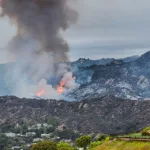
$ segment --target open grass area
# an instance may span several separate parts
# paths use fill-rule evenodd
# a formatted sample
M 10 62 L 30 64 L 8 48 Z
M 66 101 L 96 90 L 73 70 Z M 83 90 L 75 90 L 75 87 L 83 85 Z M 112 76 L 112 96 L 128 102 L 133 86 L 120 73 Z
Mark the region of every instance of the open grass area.
M 135 133 L 133 133 L 117 136 L 113 139 L 113 137 L 111 140 L 111 138 L 107 140 L 101 141 L 100 145 L 90 150 L 150 150 L 150 127 L 146 127 L 148 128 L 145 128 L 139 132 Z
M 128 141 L 105 141 L 104 143 L 99 146 L 92 149 L 93 150 L 150 150 L 150 142 L 144 142 Z
M 141 132 L 127 134 L 118 136 L 116 137 L 119 137 L 124 138 L 122 137 L 129 138 L 133 138 L 138 139 L 136 138 L 141 139 L 150 139 L 150 127 L 149 126 L 147 127 L 140 131 Z
M 117 137 L 124 137 L 131 138 L 135 138 L 146 139 L 144 138 L 150 139 L 150 136 L 144 136 L 140 133 L 131 133 L 133 134 L 122 135 Z

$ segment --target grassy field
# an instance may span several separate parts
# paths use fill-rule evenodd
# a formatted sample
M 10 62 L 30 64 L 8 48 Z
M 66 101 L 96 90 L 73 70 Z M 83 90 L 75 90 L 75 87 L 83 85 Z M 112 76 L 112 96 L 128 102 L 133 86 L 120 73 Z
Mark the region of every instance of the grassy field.
M 99 146 L 92 149 L 93 150 L 150 150 L 150 142 L 140 142 L 132 141 L 134 142 L 128 141 L 105 141 L 104 143 Z
M 150 150 L 150 142 L 147 141 L 150 141 L 150 127 L 148 127 L 139 132 L 135 133 L 128 134 L 124 135 L 116 136 L 117 137 L 113 140 L 106 140 L 102 141 L 101 145 L 96 147 L 90 150 Z M 144 136 L 143 134 L 144 132 Z
M 123 137 L 136 138 L 142 138 L 140 139 L 144 138 L 145 140 L 145 138 L 150 139 L 150 127 L 146 127 L 148 128 L 145 128 L 139 132 L 135 133 L 133 133 L 125 135 L 117 136 L 119 137 Z M 145 133 L 145 135 L 142 134 Z
M 140 133 L 131 133 L 133 134 L 122 135 L 117 137 L 123 137 L 136 138 L 145 138 L 150 139 L 150 136 L 142 136 L 142 134 Z

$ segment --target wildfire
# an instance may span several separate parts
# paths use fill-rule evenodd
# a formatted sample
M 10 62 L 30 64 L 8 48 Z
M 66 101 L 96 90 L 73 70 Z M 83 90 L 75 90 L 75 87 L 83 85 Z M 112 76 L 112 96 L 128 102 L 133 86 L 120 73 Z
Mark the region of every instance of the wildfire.
M 64 87 L 65 83 L 62 81 L 61 81 L 57 89 L 57 91 L 60 95 L 61 94 L 64 92 Z
M 76 82 L 74 82 L 76 79 L 76 77 L 70 73 L 69 73 L 65 75 L 61 80 L 58 86 L 56 87 L 58 88 L 53 88 L 52 86 L 47 84 L 47 81 L 43 79 L 44 80 L 41 80 L 38 84 L 38 88 L 36 90 L 36 96 L 39 97 L 43 97 L 43 96 L 45 97 L 50 94 L 53 90 L 53 93 L 58 94 L 56 93 L 60 94 L 64 94 L 63 93 L 68 91 L 70 88 L 70 90 L 74 88 L 74 83 Z
M 76 78 L 75 76 L 70 77 L 72 78 L 67 78 L 60 82 L 58 88 L 57 86 L 57 91 L 60 95 L 61 94 L 64 92 L 64 88 L 71 88 L 68 86 L 70 81 L 71 83 L 72 81 L 77 79 Z
M 41 91 L 37 92 L 37 96 L 40 97 L 46 94 L 47 93 L 43 90 L 39 90 Z

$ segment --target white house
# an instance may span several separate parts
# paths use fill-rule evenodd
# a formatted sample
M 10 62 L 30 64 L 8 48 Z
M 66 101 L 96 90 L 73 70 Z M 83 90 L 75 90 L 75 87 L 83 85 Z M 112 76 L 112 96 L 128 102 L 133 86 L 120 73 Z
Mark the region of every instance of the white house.
M 50 136 L 50 134 L 41 134 L 41 137 L 44 138 L 49 138 Z
M 16 134 L 11 132 L 9 133 L 5 133 L 6 137 L 13 137 L 11 138 L 16 137 Z
M 27 137 L 31 137 L 32 135 L 32 137 L 36 135 L 36 133 L 34 132 L 27 132 L 26 135 Z

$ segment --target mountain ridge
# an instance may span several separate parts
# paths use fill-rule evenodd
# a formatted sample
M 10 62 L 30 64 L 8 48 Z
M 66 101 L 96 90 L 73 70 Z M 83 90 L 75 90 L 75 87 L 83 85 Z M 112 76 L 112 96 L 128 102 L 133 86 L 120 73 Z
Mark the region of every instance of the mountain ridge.
M 140 99 L 149 99 L 150 97 L 150 66 L 150 52 L 148 52 L 143 55 L 135 60 L 130 62 L 124 62 L 121 60 L 113 60 L 112 62 L 105 65 L 94 65 L 83 67 L 79 67 L 74 69 L 74 74 L 76 75 L 77 79 L 77 83 L 80 84 L 80 87 L 76 89 L 71 93 L 69 93 L 69 96 L 73 96 L 76 99 L 91 98 L 94 94 L 95 96 L 93 97 L 99 97 L 107 95 L 114 95 L 115 97 L 131 99 L 133 100 Z
M 76 61 L 68 63 L 70 69 L 76 77 L 76 82 L 79 86 L 73 90 L 69 90 L 69 92 L 65 93 L 64 98 L 74 100 L 79 100 L 92 98 L 96 98 L 109 95 L 113 95 L 120 98 L 126 99 L 137 100 L 135 99 L 144 100 L 150 99 L 150 51 L 139 57 L 137 56 L 128 57 L 123 59 L 119 59 L 109 58 L 97 60 L 84 59 L 82 58 Z M 10 63 L 6 64 L 0 65 L 0 93 L 1 96 L 8 95 L 12 95 L 14 91 L 13 90 L 17 81 L 11 80 L 9 73 L 14 70 L 15 65 Z M 56 78 L 48 80 L 48 83 L 52 85 L 54 84 L 58 84 L 61 77 Z

